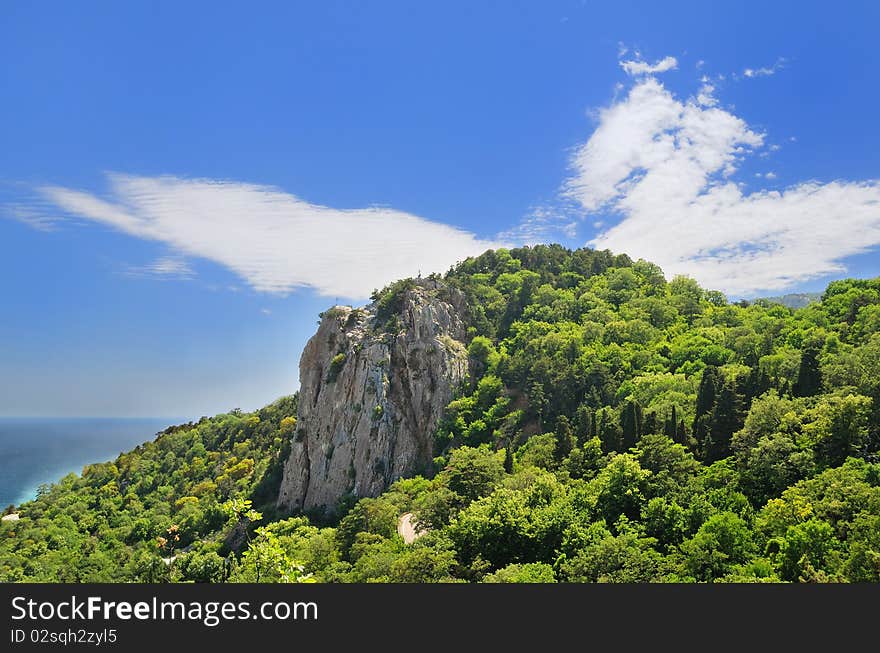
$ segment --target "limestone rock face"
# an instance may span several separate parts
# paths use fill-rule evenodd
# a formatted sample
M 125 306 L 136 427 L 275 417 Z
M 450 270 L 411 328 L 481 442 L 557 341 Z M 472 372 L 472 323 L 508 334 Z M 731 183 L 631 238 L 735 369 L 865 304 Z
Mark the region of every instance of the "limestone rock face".
M 360 309 L 337 306 L 323 313 L 319 328 L 306 345 L 300 361 L 300 389 L 296 430 L 284 471 L 278 499 L 278 507 L 290 511 L 322 509 L 332 513 L 339 499 L 348 493 L 358 497 L 377 496 L 398 478 L 414 475 L 431 463 L 435 427 L 454 391 L 466 379 L 468 368 L 463 317 L 465 304 L 463 294 L 433 279 L 418 279 L 396 295 L 397 301 L 381 310 L 377 302 Z

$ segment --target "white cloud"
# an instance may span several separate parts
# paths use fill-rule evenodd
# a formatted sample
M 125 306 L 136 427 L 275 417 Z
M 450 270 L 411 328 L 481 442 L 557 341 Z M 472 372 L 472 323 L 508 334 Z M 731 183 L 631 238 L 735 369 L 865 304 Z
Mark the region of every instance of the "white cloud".
M 45 232 L 51 232 L 57 229 L 58 220 L 51 217 L 29 206 L 15 203 L 17 204 L 9 204 L 3 207 L 6 217 L 21 223 L 25 224 L 34 229 Z
M 498 234 L 498 238 L 506 242 L 511 242 L 519 244 L 534 244 L 558 241 L 560 235 L 571 239 L 576 237 L 578 221 L 571 211 L 571 207 L 552 205 L 540 205 L 531 208 L 529 212 L 519 223 L 516 227 Z
M 717 100 L 714 96 L 715 87 L 710 84 L 704 83 L 700 88 L 696 97 L 696 102 L 701 105 L 708 107 L 717 105 Z
M 258 291 L 283 295 L 302 287 L 310 287 L 322 294 L 361 299 L 396 278 L 446 270 L 452 263 L 501 244 L 479 239 L 470 233 L 389 208 L 338 209 L 312 204 L 276 188 L 239 182 L 181 178 L 172 176 L 150 177 L 110 174 L 107 199 L 69 188 L 50 186 L 40 188 L 44 197 L 61 210 L 108 226 L 134 236 L 164 243 L 181 255 L 208 259 L 230 268 Z M 156 270 L 173 267 L 170 259 L 156 264 Z
M 127 276 L 131 276 L 157 279 L 164 280 L 182 280 L 189 279 L 195 276 L 195 273 L 188 263 L 183 259 L 178 257 L 161 257 L 146 266 L 129 266 L 126 271 Z
M 842 259 L 880 245 L 880 185 L 877 181 L 817 183 L 810 180 L 780 191 L 764 190 L 745 195 L 732 178 L 742 158 L 761 147 L 765 138 L 732 113 L 697 98 L 680 101 L 653 77 L 637 82 L 626 97 L 599 112 L 599 124 L 587 142 L 576 150 L 571 162 L 573 174 L 564 187 L 565 194 L 578 202 L 587 214 L 605 212 L 622 218 L 600 234 L 589 244 L 657 262 L 668 275 L 688 273 L 704 285 L 738 295 L 780 289 L 801 281 L 844 271 Z
M 23 201 L 22 197 L 27 197 L 32 187 L 25 183 L 0 180 L 0 219 L 9 219 L 26 225 L 33 229 L 44 232 L 53 232 L 59 229 L 59 219 L 46 210 L 44 203 L 39 201 Z
M 677 59 L 671 56 L 668 56 L 652 64 L 640 60 L 621 61 L 620 65 L 627 74 L 634 77 L 651 74 L 664 72 L 676 69 L 678 64 Z
M 784 67 L 786 62 L 786 58 L 780 57 L 773 65 L 765 67 L 755 68 L 745 68 L 742 73 L 744 77 L 749 78 L 768 76 L 773 75 Z

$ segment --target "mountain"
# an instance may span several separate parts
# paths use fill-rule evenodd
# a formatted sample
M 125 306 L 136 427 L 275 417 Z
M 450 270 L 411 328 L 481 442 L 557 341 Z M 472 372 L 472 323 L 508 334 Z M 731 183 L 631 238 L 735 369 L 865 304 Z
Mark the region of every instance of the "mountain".
M 795 309 L 802 308 L 812 303 L 820 301 L 822 297 L 822 293 L 793 293 L 784 295 L 762 298 L 767 302 L 779 304 L 783 305 L 789 308 Z
M 462 261 L 443 276 L 401 280 L 375 293 L 369 306 L 328 308 L 300 360 L 301 391 L 251 414 L 236 411 L 171 428 L 112 462 L 90 465 L 16 509 L 19 519 L 0 522 L 0 581 L 407 582 L 880 582 L 880 279 L 834 281 L 818 301 L 794 310 L 769 301 L 733 302 L 683 276 L 667 280 L 656 265 L 608 252 L 546 245 L 493 251 Z
M 305 347 L 300 364 L 300 386 L 297 429 L 285 467 L 278 500 L 279 506 L 289 511 L 301 510 L 335 512 L 337 503 L 346 496 L 377 496 L 395 480 L 429 469 L 433 458 L 433 433 L 447 404 L 467 377 L 468 359 L 465 345 L 464 294 L 436 279 L 417 279 L 393 285 L 362 309 L 338 306 L 323 312 L 318 330 Z

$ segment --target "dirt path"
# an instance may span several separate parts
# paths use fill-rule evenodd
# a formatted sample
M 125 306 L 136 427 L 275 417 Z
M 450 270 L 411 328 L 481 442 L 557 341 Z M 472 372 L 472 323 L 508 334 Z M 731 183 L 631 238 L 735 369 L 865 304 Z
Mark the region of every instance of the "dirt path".
M 398 532 L 404 540 L 406 544 L 410 544 L 418 538 L 425 534 L 425 530 L 417 530 L 413 521 L 413 517 L 412 513 L 404 513 L 400 518 L 398 523 L 397 530 Z

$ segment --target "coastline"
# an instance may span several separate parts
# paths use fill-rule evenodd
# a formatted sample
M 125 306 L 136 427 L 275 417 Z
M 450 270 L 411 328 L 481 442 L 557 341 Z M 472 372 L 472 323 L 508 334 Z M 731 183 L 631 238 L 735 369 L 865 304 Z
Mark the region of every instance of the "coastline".
M 34 499 L 40 485 L 56 483 L 70 473 L 80 474 L 86 465 L 114 460 L 118 455 L 156 437 L 157 433 L 171 425 L 188 421 L 180 418 L 118 418 L 108 417 L 86 418 L 0 417 L 0 510 L 9 505 L 18 506 Z

